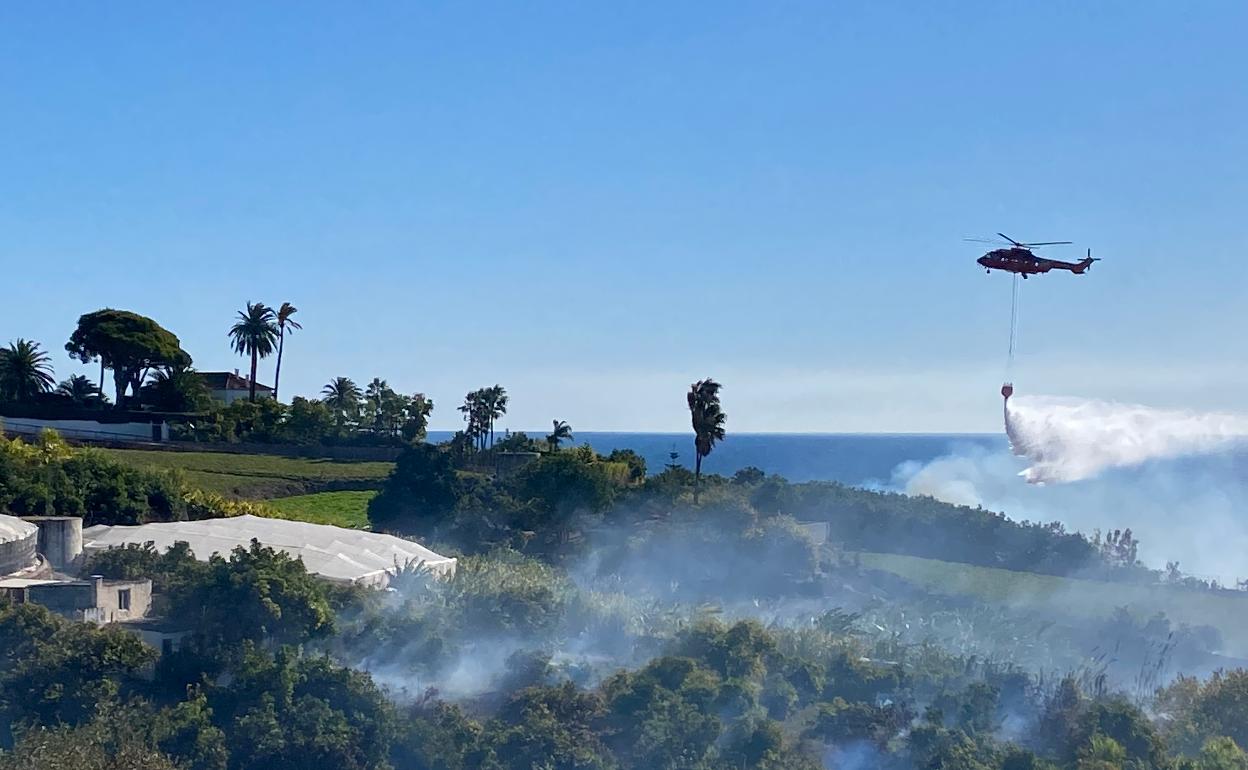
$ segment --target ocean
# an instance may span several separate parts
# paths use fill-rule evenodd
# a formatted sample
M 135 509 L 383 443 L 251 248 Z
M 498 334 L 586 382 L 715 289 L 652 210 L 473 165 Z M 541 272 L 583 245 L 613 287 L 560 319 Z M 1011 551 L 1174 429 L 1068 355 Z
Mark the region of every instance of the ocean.
M 728 434 L 703 463 L 703 472 L 730 476 L 738 470 L 752 466 L 795 482 L 830 481 L 871 488 L 893 489 L 895 471 L 905 463 L 924 464 L 945 456 L 964 452 L 971 448 L 993 450 L 1007 448 L 1005 436 L 985 434 L 774 434 Z M 646 459 L 648 474 L 659 473 L 671 460 L 670 454 L 675 451 L 678 464 L 692 469 L 694 458 L 692 433 L 579 432 L 575 434 L 575 444 L 587 443 L 597 452 L 605 455 L 616 449 L 632 449 Z M 450 431 L 429 431 L 429 441 L 440 442 L 450 438 Z

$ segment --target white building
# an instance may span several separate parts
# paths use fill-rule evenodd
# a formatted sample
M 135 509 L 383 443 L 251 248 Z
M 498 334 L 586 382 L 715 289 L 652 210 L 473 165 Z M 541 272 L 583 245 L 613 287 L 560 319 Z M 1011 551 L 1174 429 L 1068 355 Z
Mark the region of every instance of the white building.
M 237 400 L 245 400 L 249 398 L 250 392 L 250 381 L 247 376 L 241 375 L 237 369 L 232 372 L 203 372 L 199 373 L 213 398 L 227 405 Z M 256 398 L 273 398 L 273 388 L 256 382 Z

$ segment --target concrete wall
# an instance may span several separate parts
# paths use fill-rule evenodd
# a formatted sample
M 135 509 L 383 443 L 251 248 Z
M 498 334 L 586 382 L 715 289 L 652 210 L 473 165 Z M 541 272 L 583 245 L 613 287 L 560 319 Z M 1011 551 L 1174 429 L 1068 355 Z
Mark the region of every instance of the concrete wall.
M 53 517 L 26 517 L 25 520 L 38 526 L 38 550 L 56 570 L 64 570 L 77 566 L 83 550 L 82 527 L 82 519 L 77 517 Z
M 146 617 L 150 611 L 152 600 L 151 581 L 147 579 L 126 581 L 120 580 L 104 580 L 96 597 L 96 608 L 107 618 L 102 622 L 122 622 Z M 129 608 L 123 608 L 121 598 L 122 592 L 129 592 Z
M 88 580 L 61 582 L 30 586 L 27 590 L 27 601 L 47 607 L 51 611 L 74 620 L 102 623 L 123 622 L 147 617 L 151 606 L 151 580 L 112 581 L 95 576 Z M 123 594 L 127 591 L 129 595 L 129 608 L 123 608 L 124 601 Z
M 69 439 L 108 441 L 137 441 L 150 442 L 157 440 L 150 422 L 104 423 L 88 420 L 47 420 L 24 418 L 2 417 L 0 421 L 0 426 L 7 435 L 36 435 L 45 429 L 52 429 Z M 163 422 L 158 422 L 160 441 L 168 441 L 169 436 L 168 424 Z
M 174 630 L 152 627 L 147 627 L 142 624 L 129 624 L 125 629 L 137 635 L 143 642 L 159 651 L 162 655 L 171 653 L 180 649 L 191 632 L 184 630 Z
M 55 613 L 70 618 L 81 619 L 81 613 L 94 607 L 95 597 L 95 587 L 92 581 L 69 581 L 30 586 L 27 590 L 27 601 L 43 606 Z

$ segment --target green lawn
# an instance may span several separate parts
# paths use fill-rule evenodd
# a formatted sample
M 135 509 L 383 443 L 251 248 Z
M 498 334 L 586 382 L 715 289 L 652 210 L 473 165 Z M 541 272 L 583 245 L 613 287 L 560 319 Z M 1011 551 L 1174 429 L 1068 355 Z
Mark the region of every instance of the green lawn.
M 1222 632 L 1229 654 L 1248 657 L 1248 595 L 1229 595 L 1179 587 L 1138 585 L 1068 578 L 991 568 L 895 554 L 860 553 L 862 566 L 894 573 L 935 593 L 950 595 L 968 595 L 992 604 L 1005 605 L 1043 615 L 1058 614 L 1085 617 L 1105 617 L 1121 606 L 1140 617 L 1150 617 L 1162 611 L 1172 622 L 1213 626 Z
M 280 498 L 266 501 L 266 505 L 278 512 L 283 518 L 320 524 L 327 524 L 350 528 L 367 529 L 369 525 L 367 514 L 368 503 L 375 495 L 376 491 L 334 491 Z
M 377 489 L 393 467 L 390 462 L 354 462 L 214 452 L 190 452 L 142 450 L 100 449 L 109 456 L 132 466 L 179 470 L 191 485 L 227 496 L 248 499 L 264 499 L 330 491 Z

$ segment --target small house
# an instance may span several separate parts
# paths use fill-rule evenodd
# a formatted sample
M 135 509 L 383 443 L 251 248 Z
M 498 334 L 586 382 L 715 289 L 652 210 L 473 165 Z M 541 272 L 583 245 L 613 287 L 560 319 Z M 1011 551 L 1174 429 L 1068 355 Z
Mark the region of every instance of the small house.
M 246 400 L 250 396 L 251 383 L 248 377 L 240 374 L 238 368 L 231 372 L 201 372 L 200 374 L 211 395 L 214 399 L 228 405 L 239 399 Z M 273 388 L 258 382 L 255 384 L 256 398 L 273 398 Z

